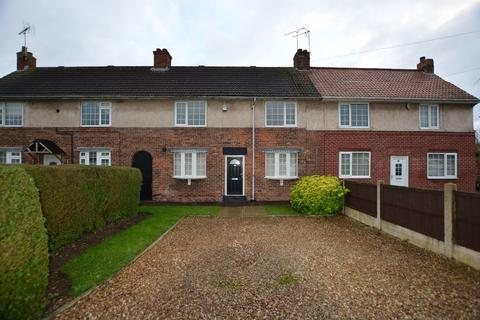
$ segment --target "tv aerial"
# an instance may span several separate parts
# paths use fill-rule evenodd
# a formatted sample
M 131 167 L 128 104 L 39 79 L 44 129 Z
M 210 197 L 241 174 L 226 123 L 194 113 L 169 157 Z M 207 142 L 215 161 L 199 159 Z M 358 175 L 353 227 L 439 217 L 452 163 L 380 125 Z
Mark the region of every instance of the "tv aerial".
M 35 31 L 34 30 L 33 27 L 29 24 L 28 23 L 24 23 L 23 25 L 23 29 L 17 34 L 19 35 L 23 35 L 24 39 L 24 46 L 27 47 L 27 34 L 28 34 Z
M 303 35 L 307 39 L 308 43 L 308 50 L 310 53 L 310 30 L 305 27 L 302 27 L 298 29 L 287 33 L 286 32 L 285 36 L 291 35 L 296 38 L 297 51 L 299 48 L 299 37 Z

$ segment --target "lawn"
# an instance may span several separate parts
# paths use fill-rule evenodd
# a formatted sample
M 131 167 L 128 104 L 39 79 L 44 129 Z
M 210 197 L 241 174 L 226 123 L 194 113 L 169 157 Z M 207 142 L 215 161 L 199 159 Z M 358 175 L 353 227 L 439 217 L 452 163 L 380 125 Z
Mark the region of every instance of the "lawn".
M 294 210 L 289 204 L 267 204 L 263 206 L 266 211 L 270 216 L 281 215 L 299 215 L 299 213 Z
M 71 282 L 71 295 L 75 297 L 92 287 L 102 282 L 120 269 L 129 262 L 143 250 L 171 227 L 182 217 L 188 215 L 216 215 L 219 210 L 219 206 L 143 206 L 138 210 L 151 213 L 150 217 L 127 229 L 118 233 L 101 243 L 88 249 L 80 255 L 67 262 L 62 269 L 68 276 Z

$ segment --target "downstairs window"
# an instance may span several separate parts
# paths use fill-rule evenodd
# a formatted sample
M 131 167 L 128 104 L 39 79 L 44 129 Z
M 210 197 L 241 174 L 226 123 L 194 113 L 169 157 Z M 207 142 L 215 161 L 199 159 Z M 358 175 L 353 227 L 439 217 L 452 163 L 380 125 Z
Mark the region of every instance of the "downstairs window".
M 370 177 L 371 152 L 340 152 L 340 167 L 339 174 L 340 178 L 370 178 Z
M 187 150 L 183 151 L 174 151 L 174 168 L 173 177 L 179 179 L 202 179 L 206 178 L 206 157 L 207 151 L 202 151 Z
M 457 179 L 457 153 L 427 153 L 427 175 L 429 179 Z
M 22 155 L 20 150 L 0 150 L 0 164 L 18 164 L 22 163 Z
M 268 179 L 294 179 L 298 178 L 298 151 L 269 151 L 265 153 L 265 177 Z
M 80 153 L 80 164 L 85 165 L 93 165 L 110 166 L 111 164 L 111 151 L 107 149 L 105 150 L 82 150 Z

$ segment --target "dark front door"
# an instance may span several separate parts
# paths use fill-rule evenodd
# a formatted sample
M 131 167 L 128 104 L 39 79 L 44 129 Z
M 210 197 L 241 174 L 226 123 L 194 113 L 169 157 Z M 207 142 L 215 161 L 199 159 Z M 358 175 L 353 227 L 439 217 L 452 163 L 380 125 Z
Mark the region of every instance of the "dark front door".
M 226 182 L 227 186 L 226 195 L 243 195 L 243 157 L 229 156 L 226 159 L 227 173 Z
M 148 152 L 144 151 L 140 151 L 135 153 L 132 164 L 132 167 L 139 168 L 142 174 L 142 182 L 140 198 L 142 200 L 152 200 L 152 157 Z

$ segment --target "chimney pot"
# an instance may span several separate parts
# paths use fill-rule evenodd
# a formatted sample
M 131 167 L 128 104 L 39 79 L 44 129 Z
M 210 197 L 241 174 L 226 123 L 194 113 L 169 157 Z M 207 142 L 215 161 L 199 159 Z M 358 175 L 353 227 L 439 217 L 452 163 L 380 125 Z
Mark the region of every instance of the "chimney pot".
M 163 69 L 165 70 L 170 68 L 171 67 L 171 63 L 172 57 L 169 53 L 167 49 L 163 49 L 157 48 L 154 52 L 153 50 L 154 58 L 154 63 L 153 68 L 156 69 Z
M 310 53 L 306 50 L 298 49 L 294 56 L 293 60 L 294 64 L 294 68 L 298 70 L 309 70 L 310 68 Z
M 421 56 L 419 60 L 421 61 L 417 64 L 417 69 L 418 71 L 422 71 L 425 73 L 434 73 L 434 60 L 432 59 L 426 59 L 425 56 Z
M 20 52 L 17 52 L 17 71 L 20 71 L 30 69 L 35 69 L 36 67 L 36 59 L 30 51 L 29 53 L 27 47 L 23 46 Z

